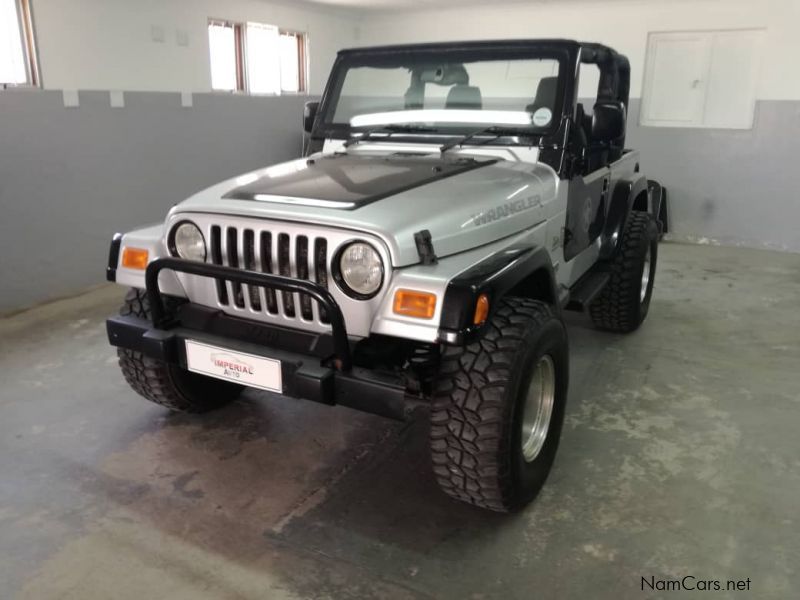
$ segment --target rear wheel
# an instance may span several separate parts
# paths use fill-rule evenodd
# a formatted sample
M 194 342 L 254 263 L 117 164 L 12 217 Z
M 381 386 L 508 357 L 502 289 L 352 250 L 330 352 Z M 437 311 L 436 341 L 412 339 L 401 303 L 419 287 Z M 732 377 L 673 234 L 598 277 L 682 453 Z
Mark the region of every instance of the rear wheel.
M 441 488 L 452 497 L 487 509 L 504 512 L 523 506 L 535 497 L 543 485 L 552 466 L 561 433 L 568 386 L 568 347 L 565 327 L 549 306 L 539 301 L 517 298 L 509 298 L 502 301 L 481 339 L 465 347 L 451 347 L 445 351 L 433 397 L 430 440 L 434 473 Z
M 611 277 L 607 285 L 589 308 L 590 317 L 598 328 L 614 332 L 627 333 L 636 330 L 647 316 L 652 295 L 656 269 L 658 245 L 658 231 L 654 219 L 646 212 L 632 212 L 628 219 L 618 251 L 610 263 Z
M 146 399 L 174 411 L 183 412 L 205 412 L 223 406 L 237 397 L 243 388 L 239 385 L 193 373 L 182 368 L 144 355 L 140 352 L 118 348 L 119 365 L 125 378 L 131 388 Z M 130 315 L 150 319 L 149 303 L 145 291 L 132 288 L 126 295 L 124 303 L 120 311 L 121 316 Z M 175 301 L 167 302 L 167 308 L 175 309 Z

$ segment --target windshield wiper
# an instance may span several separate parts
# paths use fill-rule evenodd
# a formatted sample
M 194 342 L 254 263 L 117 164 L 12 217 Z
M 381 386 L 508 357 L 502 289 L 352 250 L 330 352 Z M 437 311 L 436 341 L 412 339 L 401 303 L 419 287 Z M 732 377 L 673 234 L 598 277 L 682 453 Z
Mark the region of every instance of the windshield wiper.
M 491 135 L 491 137 L 474 145 L 484 145 L 504 135 L 511 135 L 520 133 L 518 129 L 500 127 L 495 125 L 482 128 L 467 134 L 459 138 L 443 144 L 440 148 L 440 153 L 443 154 L 457 146 L 461 146 L 467 142 L 480 135 Z
M 352 135 L 349 139 L 344 142 L 343 146 L 348 147 L 357 143 L 370 140 L 375 133 L 423 133 L 436 132 L 435 128 L 420 125 L 400 124 L 389 124 L 387 125 L 380 125 L 366 130 L 358 136 Z

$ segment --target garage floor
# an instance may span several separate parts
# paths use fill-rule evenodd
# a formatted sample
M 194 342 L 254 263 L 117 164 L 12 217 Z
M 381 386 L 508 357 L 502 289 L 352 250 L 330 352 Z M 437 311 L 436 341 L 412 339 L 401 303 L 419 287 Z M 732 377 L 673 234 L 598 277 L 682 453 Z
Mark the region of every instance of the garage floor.
M 117 306 L 122 290 L 110 286 L 0 321 L 0 597 L 41 599 L 242 598 L 642 598 L 641 577 L 751 580 L 751 593 L 734 597 L 783 598 L 796 594 L 800 540 L 800 317 L 800 255 L 723 248 L 664 244 L 650 317 L 639 333 L 624 337 L 595 332 L 580 318 L 571 318 L 572 376 L 567 422 L 555 468 L 540 498 L 519 515 L 488 514 L 450 501 L 437 490 L 428 469 L 425 419 L 405 425 L 351 411 L 250 392 L 234 405 L 203 417 L 172 415 L 140 399 L 125 386 L 105 337 L 103 319 Z

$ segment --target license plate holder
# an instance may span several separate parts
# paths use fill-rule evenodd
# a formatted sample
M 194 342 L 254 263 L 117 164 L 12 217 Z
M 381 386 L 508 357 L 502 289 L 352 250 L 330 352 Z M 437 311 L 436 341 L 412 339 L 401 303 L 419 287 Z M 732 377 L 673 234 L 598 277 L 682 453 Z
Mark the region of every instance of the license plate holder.
M 278 393 L 283 391 L 282 380 L 281 361 L 274 359 L 211 345 L 193 340 L 185 340 L 186 361 L 188 370 L 197 373 L 255 388 Z

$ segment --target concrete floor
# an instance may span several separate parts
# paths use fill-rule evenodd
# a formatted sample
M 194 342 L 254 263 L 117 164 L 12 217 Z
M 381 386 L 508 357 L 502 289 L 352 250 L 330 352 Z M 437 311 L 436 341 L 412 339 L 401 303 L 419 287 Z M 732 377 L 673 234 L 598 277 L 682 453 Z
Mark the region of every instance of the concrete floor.
M 203 416 L 172 415 L 142 400 L 125 386 L 105 337 L 103 319 L 116 308 L 122 291 L 112 286 L 0 320 L 0 597 L 41 599 L 244 598 L 645 598 L 675 595 L 641 590 L 641 577 L 752 580 L 750 591 L 731 594 L 734 598 L 796 598 L 800 552 L 800 255 L 664 244 L 650 317 L 639 333 L 624 337 L 595 332 L 582 317 L 571 318 L 572 376 L 567 422 L 553 473 L 538 500 L 518 515 L 489 514 L 451 501 L 438 491 L 428 470 L 425 419 L 405 425 L 338 408 L 250 392 L 231 407 Z

